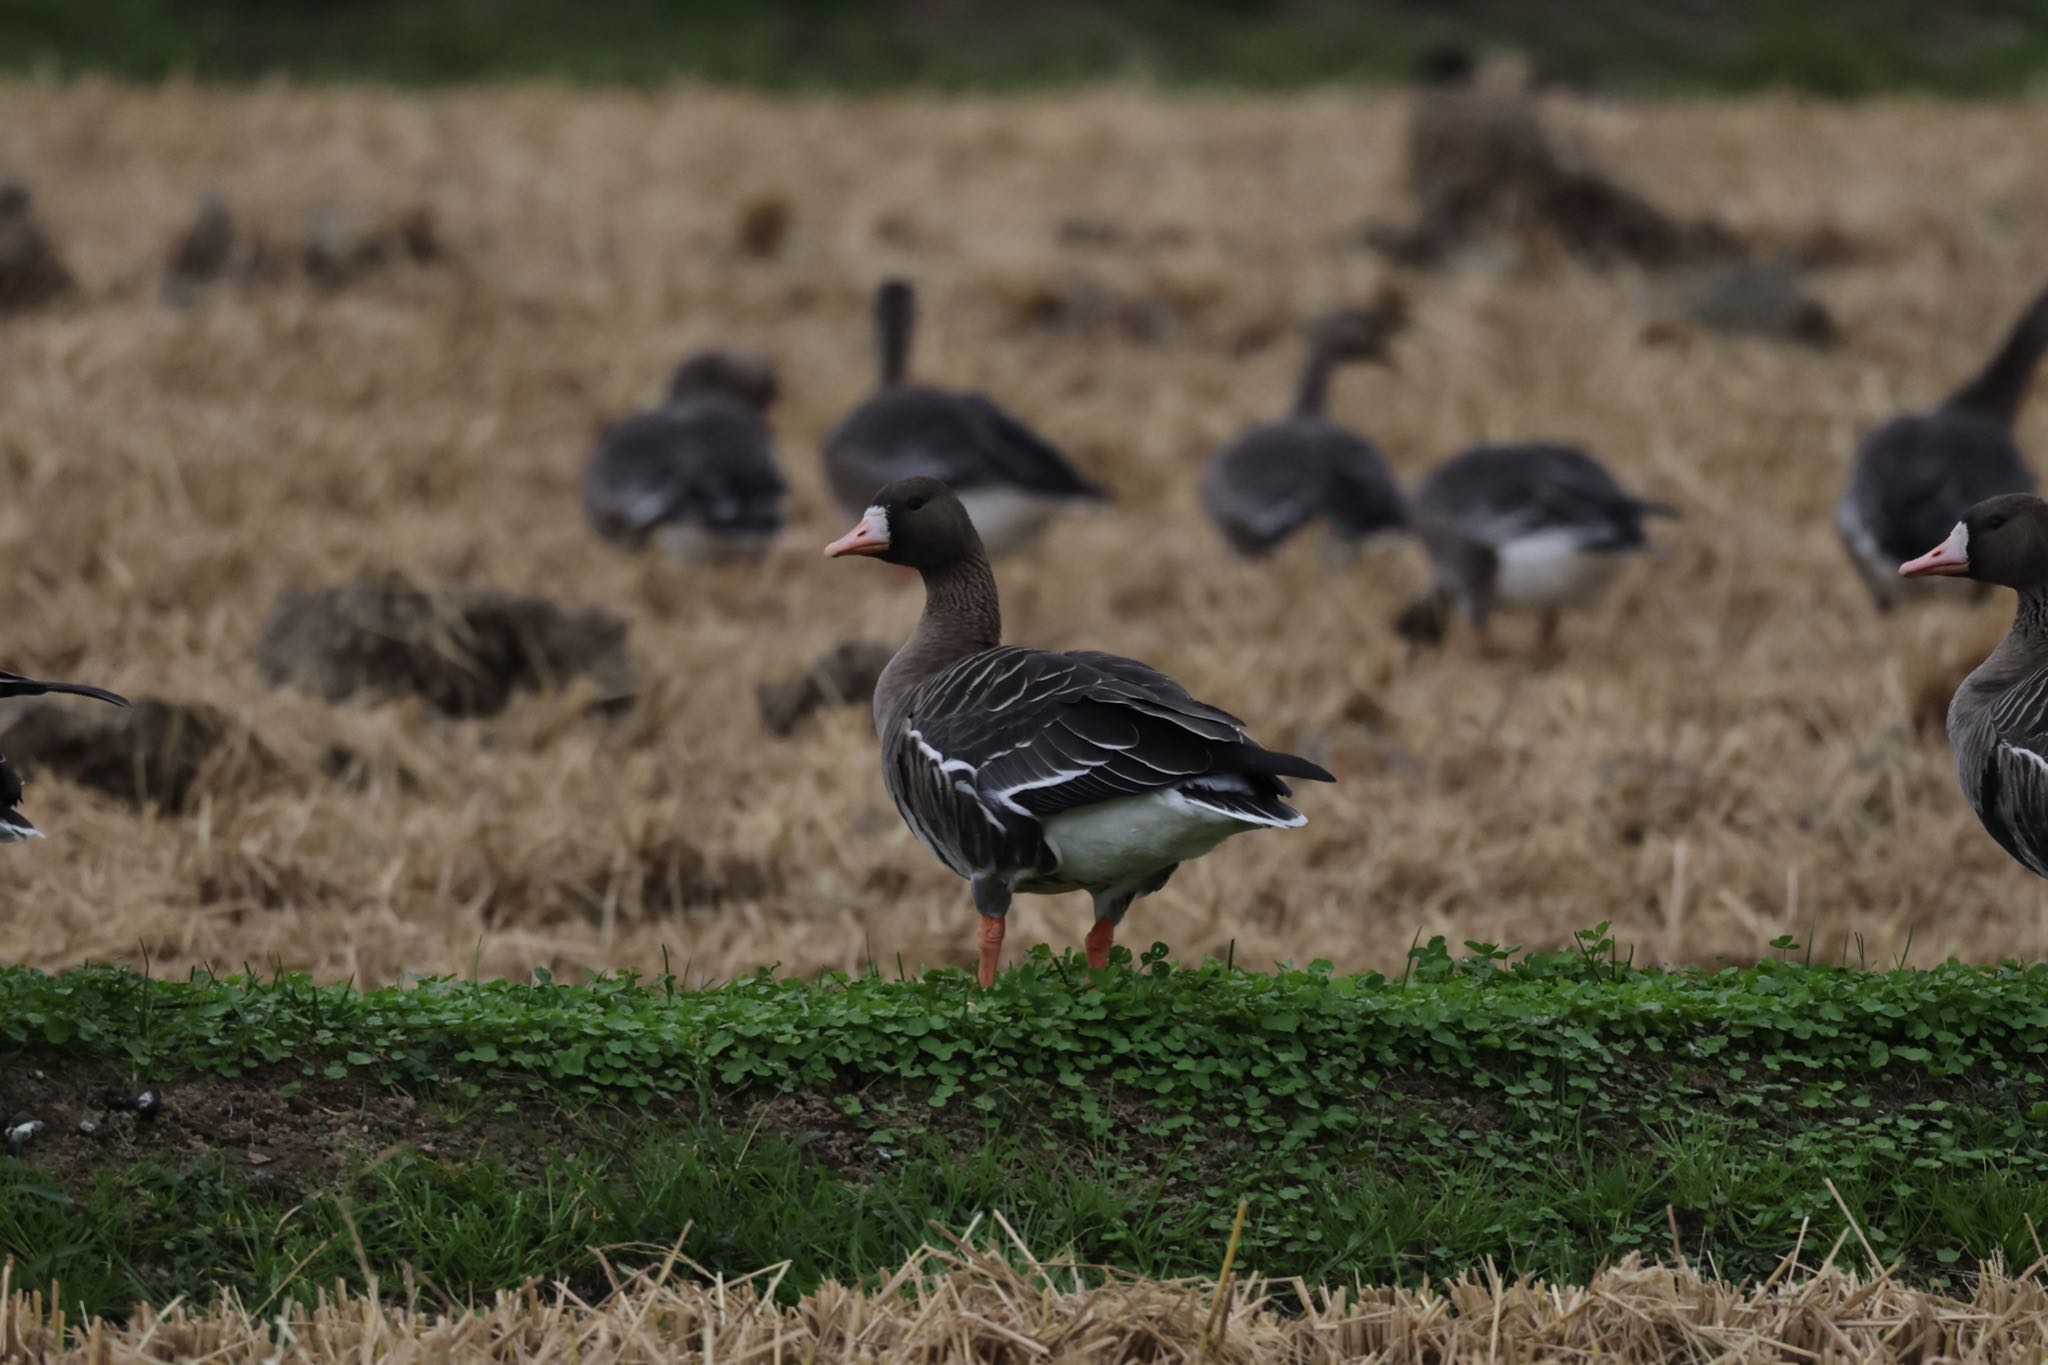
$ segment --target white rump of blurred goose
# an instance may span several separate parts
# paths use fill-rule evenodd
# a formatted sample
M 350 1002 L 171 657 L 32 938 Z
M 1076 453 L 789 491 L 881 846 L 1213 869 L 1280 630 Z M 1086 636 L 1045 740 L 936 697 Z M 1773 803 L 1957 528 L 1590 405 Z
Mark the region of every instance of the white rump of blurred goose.
M 2004 641 L 1962 683 L 1951 702 L 1946 724 L 1963 793 L 1986 830 L 2011 856 L 2037 875 L 2048 877 L 2048 504 L 2029 493 L 1994 496 L 1970 508 L 1936 548 L 1898 567 L 1904 578 L 1959 577 L 2014 589 L 2019 596 L 2014 621 Z
M 41 832 L 17 809 L 24 795 L 20 777 L 0 755 L 0 843 L 13 842 L 42 837 Z M 58 694 L 85 696 L 123 707 L 129 706 L 127 699 L 110 691 L 82 684 L 38 680 L 0 671 L 0 699 Z
M 1433 600 L 1408 609 L 1401 628 L 1414 635 L 1435 630 L 1445 601 L 1454 602 L 1490 650 L 1489 622 L 1494 611 L 1540 612 L 1542 647 L 1554 646 L 1561 610 L 1593 601 L 1609 583 L 1622 557 L 1650 549 L 1643 522 L 1651 516 L 1676 517 L 1676 508 L 1629 494 L 1587 451 L 1563 444 L 1534 443 L 1475 447 L 1442 463 L 1424 480 L 1413 501 L 1413 520 L 1435 568 L 1437 587 Z
M 1357 361 L 1389 363 L 1387 342 L 1403 320 L 1396 300 L 1371 310 L 1339 309 L 1322 316 L 1310 329 L 1308 350 L 1291 412 L 1280 420 L 1253 427 L 1221 450 L 1210 463 L 1200 487 L 1203 506 L 1235 550 L 1254 558 L 1269 553 L 1309 521 L 1321 516 L 1341 542 L 1354 545 L 1376 534 L 1406 527 L 1408 518 L 1402 495 L 1377 447 L 1324 415 L 1331 378 L 1339 364 Z
M 750 556 L 764 552 L 782 526 L 782 503 L 788 489 L 776 461 L 766 415 L 779 390 L 774 368 L 763 357 L 713 348 L 688 356 L 675 371 L 664 405 L 618 421 L 603 432 L 584 470 L 583 495 L 587 517 L 600 536 L 630 549 L 643 549 L 651 540 L 670 558 L 686 559 L 728 554 Z
M 1050 652 L 1002 644 L 997 587 L 981 540 L 961 500 L 937 479 L 909 478 L 881 487 L 855 527 L 825 549 L 828 556 L 865 555 L 918 570 L 927 599 L 919 625 L 882 674 L 874 699 L 885 786 L 915 837 L 955 873 L 969 880 L 980 919 L 978 978 L 992 984 L 1012 895 L 1090 892 L 1095 922 L 1085 941 L 1090 966 L 1106 966 L 1116 927 L 1134 899 L 1163 887 L 1179 863 L 1206 853 L 1226 837 L 1249 829 L 1298 827 L 1306 818 L 1287 804 L 1289 777 L 1333 782 L 1332 774 L 1305 758 L 1265 749 L 1250 739 L 1238 718 L 1194 698 L 1162 673 L 1134 660 L 1096 651 Z
M 914 292 L 907 282 L 892 279 L 879 286 L 874 302 L 879 370 L 879 391 L 846 415 L 822 441 L 824 472 L 834 499 L 848 518 L 859 518 L 883 484 L 906 477 L 925 476 L 943 480 L 958 494 L 989 550 L 998 554 L 1030 542 L 1054 512 L 1073 503 L 1106 500 L 1106 491 L 1077 471 L 1064 453 L 984 395 L 908 383 L 907 374 L 915 308 Z
M 1978 374 L 1931 411 L 1897 417 L 1868 435 L 1860 444 L 1836 518 L 1837 530 L 1851 560 L 1881 610 L 1890 610 L 1901 594 L 1895 566 L 1944 534 L 1971 506 L 2001 493 L 2033 492 L 2037 484 L 2013 438 L 2014 422 L 2048 342 L 2048 290 L 2044 290 L 2023 313 L 1999 350 Z

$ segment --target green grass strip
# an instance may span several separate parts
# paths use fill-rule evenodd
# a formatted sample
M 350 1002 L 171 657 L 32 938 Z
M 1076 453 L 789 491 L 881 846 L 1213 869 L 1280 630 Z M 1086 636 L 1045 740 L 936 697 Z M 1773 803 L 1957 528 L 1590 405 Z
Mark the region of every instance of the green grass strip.
M 732 1272 L 795 1256 L 790 1287 L 893 1268 L 934 1218 L 956 1227 L 999 1206 L 1041 1249 L 1161 1275 L 1211 1271 L 1237 1197 L 1253 1199 L 1246 1263 L 1313 1281 L 1434 1279 L 1490 1257 L 1507 1268 L 1575 1278 L 1632 1249 L 1669 1256 L 1674 1220 L 1683 1252 L 1733 1275 L 1767 1273 L 1803 1226 L 1821 1246 L 1848 1229 L 1824 1183 L 1833 1180 L 1882 1258 L 1933 1282 L 1995 1254 L 2023 1266 L 2048 1210 L 2048 966 L 1963 966 L 1881 972 L 1791 963 L 1669 973 L 1629 968 L 1595 932 L 1575 952 L 1515 957 L 1481 944 L 1459 961 L 1438 941 L 1417 950 L 1407 978 L 1171 967 L 1159 948 L 1133 969 L 1094 972 L 1044 953 L 982 993 L 957 971 L 911 980 L 750 978 L 705 991 L 611 977 L 578 984 L 435 981 L 365 992 L 288 977 L 153 981 L 116 969 L 0 973 L 0 1064 L 122 1074 L 159 1083 L 209 1076 L 402 1088 L 453 1110 L 567 1113 L 577 1138 L 523 1166 L 390 1158 L 339 1179 L 325 1197 L 369 1228 L 370 1265 L 390 1287 L 410 1265 L 459 1297 L 530 1274 L 591 1275 L 594 1245 L 667 1242 L 693 1220 L 699 1261 Z M 102 1303 L 229 1283 L 258 1297 L 361 1270 L 304 1199 L 145 1164 L 70 1189 L 36 1171 L 33 1154 L 0 1165 L 0 1251 Z M 287 1207 L 312 1241 L 295 1254 L 251 1250 Z M 169 1188 L 183 1241 L 106 1211 L 157 1206 Z M 749 1105 L 798 1100 L 830 1121 L 748 1120 Z M 276 1278 L 316 1247 L 299 1281 Z M 82 1265 L 117 1267 L 82 1287 Z

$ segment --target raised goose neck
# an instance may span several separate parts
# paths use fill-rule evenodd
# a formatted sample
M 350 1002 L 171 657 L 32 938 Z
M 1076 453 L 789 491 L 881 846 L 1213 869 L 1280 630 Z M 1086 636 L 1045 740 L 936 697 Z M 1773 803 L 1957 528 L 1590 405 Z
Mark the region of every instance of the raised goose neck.
M 907 374 L 909 351 L 914 323 L 912 302 L 908 296 L 884 294 L 876 301 L 875 320 L 879 386 L 885 390 L 902 384 Z
M 2042 293 L 2028 309 L 1999 350 L 1979 374 L 1947 400 L 1947 406 L 1977 412 L 2011 426 L 2015 420 L 2043 354 L 2048 351 L 2048 292 Z
M 1329 346 L 1319 340 L 1312 343 L 1299 380 L 1293 410 L 1295 416 L 1321 416 L 1326 408 L 1330 380 L 1336 364 L 1335 354 Z
M 995 579 L 985 554 L 978 546 L 971 555 L 947 567 L 923 572 L 926 602 L 915 630 L 886 666 L 878 682 L 873 705 L 878 732 L 886 730 L 891 720 L 900 714 L 911 692 L 921 683 L 966 657 L 1001 644 L 1000 606 Z

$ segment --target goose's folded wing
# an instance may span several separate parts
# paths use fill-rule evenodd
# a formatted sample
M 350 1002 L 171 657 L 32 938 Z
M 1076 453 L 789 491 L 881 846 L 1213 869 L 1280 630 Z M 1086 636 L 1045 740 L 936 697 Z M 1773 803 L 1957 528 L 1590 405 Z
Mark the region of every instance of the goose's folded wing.
M 1989 833 L 2016 859 L 2040 876 L 2048 877 L 2048 665 L 2033 671 L 1996 700 L 1989 712 L 1991 739 L 1975 777 L 1977 785 L 1972 802 Z
M 975 445 L 995 480 L 1045 497 L 1087 499 L 1105 497 L 1103 490 L 1079 472 L 1066 454 L 987 397 L 978 393 L 957 394 L 962 419 L 975 434 Z
M 1055 654 L 1005 647 L 975 655 L 920 689 L 905 723 L 925 761 L 972 788 L 978 801 L 997 819 L 1041 818 L 1064 810 L 1173 786 L 1240 754 L 1264 754 L 1249 742 L 1235 717 L 1197 701 L 1155 669 L 1118 656 L 1095 653 Z

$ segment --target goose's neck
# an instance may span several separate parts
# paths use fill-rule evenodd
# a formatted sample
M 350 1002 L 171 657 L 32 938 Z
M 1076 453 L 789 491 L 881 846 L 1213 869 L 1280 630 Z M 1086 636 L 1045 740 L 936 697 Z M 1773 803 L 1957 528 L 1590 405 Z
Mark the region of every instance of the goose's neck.
M 915 630 L 883 671 L 875 692 L 874 707 L 878 731 L 886 728 L 891 718 L 899 714 L 910 693 L 921 683 L 967 657 L 1001 644 L 1001 617 L 996 582 L 985 554 L 978 550 L 972 556 L 946 568 L 924 573 L 926 604 Z
M 1331 377 L 1335 367 L 1335 357 L 1327 347 L 1317 344 L 1312 347 L 1299 378 L 1293 410 L 1295 416 L 1321 416 L 1326 408 Z
M 885 305 L 877 309 L 875 321 L 879 387 L 883 389 L 893 388 L 903 383 L 907 374 L 909 354 L 914 322 L 908 307 Z
M 1994 651 L 1971 676 L 1969 682 L 1987 687 L 1996 687 L 2015 680 L 2039 668 L 2048 651 L 2048 586 L 2021 590 L 2011 629 Z
M 1948 405 L 1975 411 L 2011 427 L 2017 417 L 2035 373 L 2048 348 L 2048 293 L 2043 293 L 2021 317 L 1997 353 L 1974 378 L 1948 400 Z

